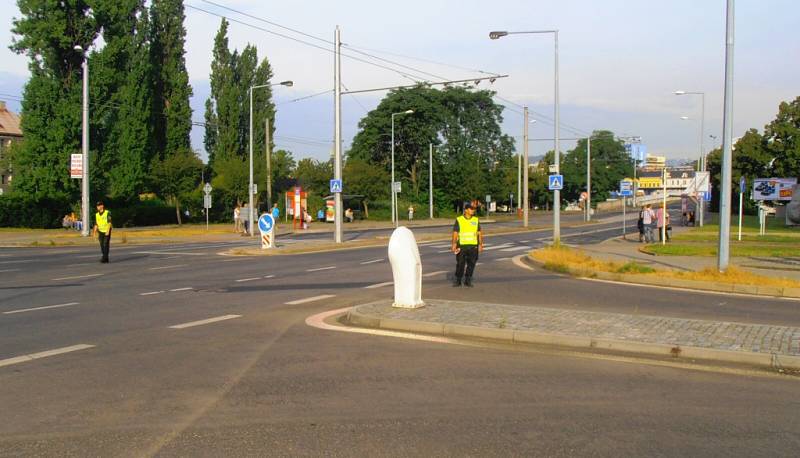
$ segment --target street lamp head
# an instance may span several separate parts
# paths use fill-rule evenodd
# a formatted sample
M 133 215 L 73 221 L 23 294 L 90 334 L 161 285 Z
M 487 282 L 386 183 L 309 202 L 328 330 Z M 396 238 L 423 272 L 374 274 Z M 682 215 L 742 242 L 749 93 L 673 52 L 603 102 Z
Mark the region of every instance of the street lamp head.
M 82 46 L 80 45 L 76 45 L 72 48 L 76 51 L 82 53 L 84 51 Z
M 683 120 L 688 120 L 691 119 L 687 116 L 681 116 L 680 119 Z
M 674 91 L 674 94 L 677 95 L 685 95 L 686 93 L 687 92 L 682 90 L 681 90 Z
M 509 34 L 508 33 L 507 31 L 491 31 L 489 35 L 490 39 L 495 40 L 505 36 Z
M 406 114 L 413 114 L 414 112 L 415 111 L 410 109 L 404 112 Z
M 292 87 L 293 85 L 293 81 L 289 80 L 278 83 L 280 84 L 280 85 L 288 87 Z

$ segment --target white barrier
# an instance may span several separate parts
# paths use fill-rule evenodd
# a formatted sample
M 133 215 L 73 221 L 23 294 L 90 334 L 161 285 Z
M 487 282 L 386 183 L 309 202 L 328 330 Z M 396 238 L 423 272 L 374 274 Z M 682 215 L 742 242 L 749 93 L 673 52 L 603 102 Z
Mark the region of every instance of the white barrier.
M 394 307 L 409 308 L 417 308 L 425 305 L 421 298 L 422 274 L 421 261 L 417 244 L 414 235 L 408 228 L 401 226 L 394 230 L 388 245 L 388 254 L 392 269 L 394 284 Z

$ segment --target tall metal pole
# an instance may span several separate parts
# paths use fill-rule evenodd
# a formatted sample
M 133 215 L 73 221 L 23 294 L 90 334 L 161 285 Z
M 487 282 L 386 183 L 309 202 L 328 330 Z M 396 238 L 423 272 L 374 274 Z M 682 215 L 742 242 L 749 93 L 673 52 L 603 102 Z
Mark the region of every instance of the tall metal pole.
M 248 203 L 249 201 L 248 220 L 248 230 L 251 237 L 254 235 L 253 224 L 254 216 L 253 205 L 254 207 L 253 194 L 254 175 L 253 172 L 253 88 L 251 87 L 249 91 L 249 183 L 248 192 L 249 196 Z
M 718 268 L 720 272 L 726 272 L 729 262 L 731 203 L 732 148 L 733 108 L 733 69 L 734 47 L 734 0 L 727 0 L 726 41 L 725 79 L 724 100 L 723 147 L 721 182 L 719 238 L 718 261 Z
M 522 154 L 518 154 L 518 160 L 517 189 L 517 193 L 518 203 L 517 207 L 519 209 L 521 200 L 522 192 Z
M 662 184 L 663 188 L 662 205 L 662 216 L 663 222 L 661 230 L 661 237 L 662 245 L 666 245 L 667 211 L 667 169 L 665 163 L 662 173 Z
M 397 227 L 396 212 L 395 213 L 396 208 L 395 178 L 395 166 L 394 161 L 395 151 L 394 128 L 394 122 L 395 114 L 392 114 L 391 119 L 391 206 L 392 220 L 394 227 Z
M 587 196 L 585 204 L 586 204 L 586 220 L 587 222 L 591 220 L 591 134 L 587 139 L 587 184 L 586 188 Z
M 433 202 L 433 146 L 431 142 L 429 145 L 429 218 L 432 219 L 434 218 Z
M 268 116 L 265 120 L 266 163 L 266 170 L 267 178 L 266 176 L 267 194 L 267 211 L 272 212 L 272 178 L 271 155 L 271 143 L 270 120 Z
M 335 128 L 334 179 L 338 180 L 342 180 L 342 154 L 341 109 L 341 36 L 338 24 L 335 30 L 335 66 L 334 72 L 335 114 Z M 343 236 L 342 231 L 343 206 L 341 193 L 334 193 L 335 207 L 335 224 L 334 239 L 337 244 L 342 243 Z
M 523 227 L 527 228 L 529 225 L 529 195 L 528 182 L 529 172 L 528 168 L 529 147 L 529 143 L 528 139 L 529 135 L 529 115 L 528 106 L 523 107 L 524 120 L 523 143 L 524 141 L 523 154 L 523 161 L 522 193 L 520 198 L 523 208 Z
M 82 175 L 82 215 L 83 223 L 81 232 L 82 236 L 89 236 L 90 232 L 90 206 L 89 167 L 89 74 L 88 57 L 84 53 L 82 68 L 83 72 L 82 93 L 83 91 L 82 120 L 82 158 L 83 162 Z
M 560 174 L 560 133 L 559 129 L 560 123 L 559 79 L 559 63 L 558 40 L 558 30 L 554 30 L 555 46 L 555 111 L 555 122 L 554 126 L 555 132 L 555 149 L 554 156 L 556 168 L 556 174 Z M 560 190 L 554 190 L 554 219 L 553 238 L 555 246 L 560 244 Z

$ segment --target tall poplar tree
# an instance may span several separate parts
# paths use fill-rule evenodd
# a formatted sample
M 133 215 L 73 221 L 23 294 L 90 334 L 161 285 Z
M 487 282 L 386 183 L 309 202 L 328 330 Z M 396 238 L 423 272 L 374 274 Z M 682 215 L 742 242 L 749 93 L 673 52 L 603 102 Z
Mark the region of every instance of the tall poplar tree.
M 185 14 L 182 0 L 152 0 L 150 21 L 151 33 L 150 39 L 151 61 L 154 79 L 153 110 L 154 146 L 157 157 L 163 157 L 190 148 L 190 137 L 192 112 L 189 102 L 192 93 L 185 62 L 185 41 L 186 31 L 184 25 Z

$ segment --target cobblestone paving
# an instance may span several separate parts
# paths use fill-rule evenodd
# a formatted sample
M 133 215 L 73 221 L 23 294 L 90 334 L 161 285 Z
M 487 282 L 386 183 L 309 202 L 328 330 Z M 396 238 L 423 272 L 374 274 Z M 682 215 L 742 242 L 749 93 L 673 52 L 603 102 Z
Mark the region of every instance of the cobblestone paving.
M 357 310 L 363 314 L 379 318 L 389 318 L 484 327 L 534 331 L 543 333 L 656 343 L 783 355 L 800 355 L 800 327 L 750 324 L 610 313 L 568 310 L 527 306 L 518 306 L 434 300 L 428 300 L 425 307 L 414 309 L 393 308 L 389 300 L 358 306 Z

